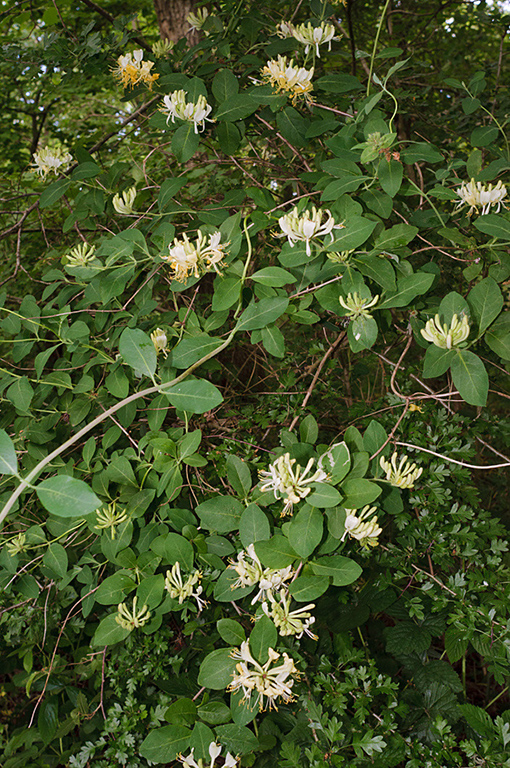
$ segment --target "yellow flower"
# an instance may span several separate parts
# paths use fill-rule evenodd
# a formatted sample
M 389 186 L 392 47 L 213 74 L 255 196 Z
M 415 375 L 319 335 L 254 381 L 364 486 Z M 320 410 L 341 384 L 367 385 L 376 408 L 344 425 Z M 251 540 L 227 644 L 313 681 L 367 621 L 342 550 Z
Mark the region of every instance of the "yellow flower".
M 341 296 L 339 297 L 339 301 L 342 307 L 347 310 L 347 316 L 354 319 L 361 316 L 368 317 L 372 317 L 372 316 L 368 309 L 372 308 L 378 303 L 379 296 L 367 298 L 363 298 L 356 292 L 352 293 L 349 293 L 345 299 Z
M 500 211 L 503 199 L 506 197 L 507 190 L 500 180 L 494 187 L 490 184 L 486 186 L 472 178 L 467 184 L 463 182 L 460 188 L 456 189 L 456 193 L 461 199 L 457 204 L 457 208 L 461 208 L 465 205 L 470 205 L 468 216 L 471 216 L 474 210 L 478 213 L 478 207 L 481 207 L 481 215 L 489 213 L 491 206 L 496 205 L 496 214 Z
M 287 236 L 289 244 L 292 248 L 298 240 L 306 243 L 306 252 L 307 256 L 311 256 L 311 248 L 310 243 L 314 238 L 327 235 L 331 235 L 331 242 L 333 242 L 333 236 L 332 229 L 342 229 L 344 224 L 336 224 L 335 220 L 328 209 L 316 209 L 314 205 L 311 210 L 306 210 L 300 215 L 296 206 L 289 213 L 279 218 L 279 224 L 281 229 L 284 234 L 278 236 Z M 324 215 L 327 217 L 325 221 L 322 221 Z
M 96 512 L 96 518 L 97 524 L 93 527 L 98 530 L 110 529 L 112 541 L 115 537 L 116 527 L 127 520 L 128 518 L 127 514 L 122 510 L 117 511 L 115 502 L 112 503 Z
M 218 231 L 207 237 L 199 230 L 195 244 L 191 243 L 187 235 L 183 233 L 182 240 L 174 239 L 174 244 L 169 246 L 169 255 L 161 257 L 169 263 L 174 272 L 173 279 L 183 283 L 191 274 L 196 278 L 200 278 L 200 271 L 205 272 L 212 268 L 220 274 L 219 267 L 223 266 L 224 250 L 229 244 L 220 244 L 222 234 Z
M 272 490 L 276 499 L 285 498 L 285 504 L 281 514 L 284 515 L 292 512 L 293 505 L 297 503 L 308 495 L 311 491 L 310 485 L 314 483 L 326 482 L 329 478 L 327 473 L 321 468 L 316 469 L 314 474 L 308 475 L 314 463 L 313 457 L 309 460 L 304 471 L 298 463 L 294 468 L 297 459 L 290 459 L 290 454 L 286 453 L 278 458 L 268 469 L 259 471 L 259 476 L 262 482 L 261 487 L 262 491 Z
M 280 696 L 286 703 L 292 700 L 292 689 L 294 682 L 291 676 L 298 677 L 299 673 L 295 666 L 293 659 L 289 657 L 287 653 L 283 653 L 283 663 L 272 667 L 273 663 L 280 658 L 280 654 L 272 648 L 268 648 L 268 660 L 263 666 L 254 659 L 250 651 L 248 641 L 244 641 L 238 649 L 231 652 L 231 657 L 239 661 L 236 667 L 232 682 L 226 690 L 230 692 L 243 691 L 243 701 L 250 702 L 252 691 L 257 697 L 256 702 L 262 712 L 265 708 L 265 698 L 270 709 L 277 709 L 275 701 Z
M 303 68 L 294 67 L 292 58 L 287 65 L 287 57 L 279 55 L 277 60 L 270 60 L 261 72 L 263 80 L 267 81 L 275 88 L 277 92 L 284 91 L 291 95 L 293 103 L 300 97 L 304 97 L 306 101 L 311 101 L 310 94 L 313 89 L 311 81 L 314 73 L 314 68 L 307 70 Z
M 335 29 L 333 25 L 322 22 L 314 28 L 310 22 L 307 25 L 301 24 L 293 28 L 292 33 L 293 37 L 300 42 L 305 45 L 305 55 L 312 45 L 316 50 L 316 55 L 320 58 L 319 46 L 327 42 L 329 43 L 328 50 L 331 51 L 331 41 L 334 39 Z
M 66 172 L 73 160 L 72 155 L 63 148 L 59 147 L 52 149 L 47 147 L 34 154 L 33 159 L 33 163 L 36 167 L 37 172 L 44 180 L 48 173 L 52 172 L 56 175 Z
M 342 542 L 347 535 L 359 541 L 363 547 L 367 548 L 370 546 L 374 547 L 378 545 L 378 537 L 382 531 L 378 524 L 378 519 L 376 515 L 369 520 L 366 519 L 376 511 L 376 507 L 371 507 L 367 504 L 359 514 L 353 509 L 346 509 L 345 530 L 341 540 Z
M 137 609 L 137 599 L 136 595 L 133 599 L 132 611 L 128 609 L 126 604 L 122 603 L 118 605 L 118 612 L 115 618 L 116 621 L 122 628 L 132 630 L 136 628 L 144 626 L 150 619 L 151 613 L 148 609 L 148 605 L 144 605 L 141 609 Z
M 146 83 L 151 90 L 153 82 L 159 78 L 159 74 L 151 74 L 151 70 L 155 62 L 143 61 L 143 50 L 139 49 L 131 53 L 119 56 L 117 61 L 118 67 L 112 70 L 113 76 L 120 80 L 124 88 L 133 87 L 140 82 Z
M 175 118 L 194 123 L 194 129 L 195 133 L 199 133 L 199 127 L 203 131 L 205 127 L 205 121 L 213 122 L 214 120 L 208 117 L 209 114 L 212 110 L 212 106 L 209 105 L 203 95 L 198 96 L 197 102 L 186 102 L 186 94 L 184 90 L 179 90 L 167 95 L 163 98 L 164 106 L 160 108 L 160 111 L 167 115 L 167 125 L 170 118 L 175 123 Z

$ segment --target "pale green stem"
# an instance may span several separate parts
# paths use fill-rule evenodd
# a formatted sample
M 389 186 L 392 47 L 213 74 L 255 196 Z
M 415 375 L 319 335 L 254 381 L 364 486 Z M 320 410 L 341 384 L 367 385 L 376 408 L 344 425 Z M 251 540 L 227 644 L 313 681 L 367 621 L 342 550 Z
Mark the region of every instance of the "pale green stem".
M 433 203 L 428 195 L 409 178 L 407 178 L 408 183 L 416 189 L 420 194 L 420 195 L 424 197 L 431 206 L 434 211 L 440 222 L 442 227 L 444 227 L 445 223 L 441 217 L 439 212 Z
M 26 488 L 32 487 L 30 484 L 48 464 L 102 422 L 126 405 L 141 398 L 169 389 L 186 378 L 197 368 L 205 362 L 218 354 L 230 344 L 236 332 L 235 327 L 221 346 L 206 355 L 173 380 L 164 384 L 153 386 L 135 393 L 120 401 L 98 416 L 80 430 L 63 444 L 47 455 L 22 481 L 11 496 L 0 513 L 0 523 L 4 520 L 18 498 Z
M 379 39 L 382 28 L 383 23 L 390 0 L 386 0 L 378 27 L 371 56 L 370 67 L 367 86 L 367 91 L 366 95 L 369 96 L 370 92 L 370 87 L 372 80 L 372 76 L 375 58 L 376 53 Z
M 241 310 L 242 306 L 242 289 L 244 285 L 253 250 L 251 240 L 248 231 L 247 223 L 249 216 L 246 216 L 245 218 L 243 227 L 247 242 L 247 257 L 244 266 L 243 272 L 241 278 L 241 294 L 239 300 L 238 305 L 234 314 L 234 318 L 236 318 Z

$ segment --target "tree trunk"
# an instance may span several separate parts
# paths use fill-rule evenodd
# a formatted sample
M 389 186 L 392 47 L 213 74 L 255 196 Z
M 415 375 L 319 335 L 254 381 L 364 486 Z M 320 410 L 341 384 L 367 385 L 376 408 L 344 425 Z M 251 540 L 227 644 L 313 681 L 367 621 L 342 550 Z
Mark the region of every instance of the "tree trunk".
M 189 24 L 186 20 L 187 15 L 195 8 L 195 0 L 153 0 L 161 37 L 163 39 L 169 40 L 175 43 L 183 37 L 186 37 L 190 45 L 195 45 L 199 38 L 196 30 L 189 31 Z

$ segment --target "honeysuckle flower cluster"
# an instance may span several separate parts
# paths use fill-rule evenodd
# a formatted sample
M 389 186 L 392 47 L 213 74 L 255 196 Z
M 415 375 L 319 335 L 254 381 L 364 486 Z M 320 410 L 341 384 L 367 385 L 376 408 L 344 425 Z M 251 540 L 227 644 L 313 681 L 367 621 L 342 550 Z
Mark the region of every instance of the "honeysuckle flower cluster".
M 291 600 L 291 596 L 284 590 L 280 590 L 277 601 L 271 592 L 267 593 L 270 606 L 267 601 L 263 602 L 261 607 L 264 612 L 273 622 L 282 636 L 294 636 L 298 639 L 302 638 L 303 633 L 307 634 L 311 639 L 317 640 L 317 636 L 310 630 L 310 626 L 315 622 L 315 618 L 311 615 L 310 610 L 314 608 L 316 604 L 311 604 L 304 606 L 292 611 L 290 610 Z
M 191 25 L 189 31 L 195 30 L 198 31 L 202 30 L 205 23 L 209 15 L 207 8 L 203 7 L 204 8 L 199 8 L 194 12 L 189 13 L 185 20 Z
M 95 258 L 96 245 L 89 246 L 87 243 L 81 243 L 73 248 L 65 257 L 67 266 L 78 267 L 87 267 Z
M 397 452 L 394 452 L 391 458 L 391 462 L 382 457 L 380 459 L 380 465 L 386 476 L 386 481 L 392 485 L 401 488 L 412 489 L 416 481 L 423 472 L 423 468 L 418 468 L 416 464 L 409 462 L 406 454 L 402 457 L 397 466 L 398 456 Z
M 122 215 L 129 215 L 133 213 L 134 208 L 133 208 L 136 196 L 136 186 L 134 186 L 120 194 L 115 194 L 112 200 L 112 204 L 116 212 Z
M 311 240 L 323 236 L 330 235 L 333 243 L 333 229 L 341 229 L 345 225 L 336 223 L 329 209 L 316 209 L 314 205 L 311 210 L 305 210 L 301 215 L 298 211 L 297 207 L 293 208 L 289 213 L 279 218 L 279 224 L 282 231 L 287 238 L 290 246 L 294 248 L 295 242 L 302 241 L 306 243 L 306 252 L 307 256 L 311 256 Z M 323 223 L 323 216 L 327 219 Z
M 295 467 L 296 459 L 290 459 L 290 454 L 286 453 L 278 458 L 268 469 L 259 471 L 262 491 L 272 491 L 276 499 L 285 499 L 285 504 L 281 516 L 292 512 L 293 505 L 305 498 L 311 491 L 311 484 L 325 482 L 329 479 L 328 475 L 320 466 L 310 475 L 314 462 L 313 457 L 309 460 L 304 471 L 298 463 Z
M 427 321 L 425 328 L 421 330 L 421 334 L 425 340 L 431 342 L 436 346 L 442 349 L 451 349 L 459 345 L 468 338 L 470 331 L 470 326 L 466 315 L 462 313 L 462 317 L 459 321 L 457 314 L 453 315 L 450 327 L 446 323 L 441 324 L 439 315 L 437 313 L 434 318 Z
M 220 268 L 225 265 L 222 260 L 225 255 L 224 250 L 229 244 L 220 244 L 222 234 L 218 231 L 208 236 L 204 235 L 199 229 L 196 242 L 192 244 L 187 235 L 183 234 L 182 239 L 174 238 L 174 244 L 169 244 L 169 255 L 161 257 L 169 263 L 174 272 L 173 278 L 183 283 L 191 273 L 196 278 L 200 278 L 200 271 L 205 272 L 212 268 L 220 275 Z
M 458 209 L 466 205 L 470 206 L 467 216 L 471 216 L 474 211 L 478 212 L 478 208 L 481 208 L 481 215 L 487 214 L 490 210 L 491 206 L 497 206 L 496 213 L 500 211 L 503 199 L 506 197 L 507 190 L 500 180 L 494 187 L 490 184 L 486 186 L 472 178 L 468 183 L 463 182 L 460 188 L 456 189 L 456 193 L 461 199 L 457 204 Z
M 306 101 L 311 101 L 310 94 L 313 89 L 311 81 L 314 73 L 313 66 L 310 70 L 293 66 L 293 58 L 287 64 L 287 57 L 279 55 L 277 59 L 268 61 L 261 71 L 261 76 L 264 81 L 268 82 L 279 92 L 283 91 L 291 95 L 292 102 L 295 103 L 298 97 L 304 97 Z
M 152 332 L 150 336 L 154 346 L 157 354 L 162 353 L 165 358 L 167 357 L 168 353 L 168 349 L 167 347 L 168 343 L 167 336 L 164 330 L 163 330 L 158 327 L 155 331 Z
M 170 598 L 177 599 L 180 605 L 187 599 L 191 597 L 195 599 L 197 603 L 199 612 L 206 606 L 206 601 L 199 597 L 203 590 L 199 582 L 202 577 L 202 573 L 197 570 L 187 576 L 184 580 L 180 570 L 180 565 L 177 560 L 172 569 L 166 572 L 165 585 L 165 589 L 169 592 Z
M 259 590 L 251 602 L 252 606 L 259 600 L 268 599 L 273 590 L 278 590 L 285 586 L 285 582 L 290 580 L 294 576 L 294 572 L 291 566 L 281 569 L 264 568 L 257 555 L 253 544 L 250 544 L 246 549 L 239 552 L 236 559 L 230 559 L 228 567 L 236 571 L 239 577 L 232 585 L 232 590 L 240 587 L 253 586 L 258 584 Z
M 249 703 L 253 692 L 257 697 L 253 704 L 258 704 L 261 712 L 267 707 L 277 709 L 276 702 L 277 698 L 281 697 L 285 703 L 292 701 L 292 689 L 294 682 L 293 675 L 296 679 L 299 675 L 293 660 L 287 653 L 283 653 L 283 662 L 276 666 L 271 666 L 282 656 L 272 648 L 268 649 L 268 661 L 263 665 L 254 659 L 250 651 L 248 641 L 244 641 L 239 648 L 232 651 L 231 658 L 239 660 L 231 682 L 226 691 L 233 692 L 243 690 L 243 700 Z
M 143 81 L 151 90 L 153 82 L 159 78 L 159 74 L 151 74 L 151 70 L 154 65 L 154 62 L 143 60 L 143 50 L 139 49 L 118 57 L 116 68 L 112 69 L 113 76 L 121 81 L 123 88 L 132 87 Z
M 151 45 L 152 52 L 157 58 L 161 58 L 171 52 L 175 44 L 173 41 L 167 40 L 159 40 Z
M 331 41 L 335 39 L 335 27 L 331 24 L 322 22 L 314 28 L 310 22 L 307 24 L 301 24 L 293 27 L 292 34 L 295 39 L 305 45 L 305 53 L 306 55 L 311 47 L 315 47 L 317 57 L 320 58 L 319 46 L 328 43 L 328 50 L 331 51 Z
M 118 612 L 115 618 L 116 621 L 122 628 L 131 630 L 135 628 L 143 627 L 150 620 L 151 614 L 146 604 L 141 609 L 137 609 L 137 596 L 133 597 L 132 609 L 130 610 L 125 603 L 120 603 L 118 606 Z
M 98 530 L 102 530 L 109 529 L 112 540 L 115 538 L 116 533 L 116 529 L 120 524 L 128 519 L 128 516 L 124 510 L 117 510 L 115 501 L 103 508 L 99 509 L 96 513 L 96 525 L 93 527 Z
M 222 747 L 214 742 L 211 742 L 208 749 L 210 757 L 210 763 L 204 762 L 204 760 L 200 758 L 197 760 L 194 759 L 194 748 L 191 749 L 189 755 L 185 756 L 181 754 L 178 756 L 178 760 L 183 764 L 183 768 L 210 768 L 214 768 L 216 759 L 221 755 Z M 238 759 L 229 752 L 228 751 L 224 759 L 223 768 L 233 768 L 237 765 Z
M 25 533 L 20 533 L 5 544 L 6 550 L 11 557 L 21 553 L 25 551 L 26 535 Z
M 356 292 L 352 293 L 349 293 L 345 299 L 341 295 L 339 298 L 339 302 L 344 309 L 347 310 L 346 315 L 352 319 L 354 319 L 362 316 L 367 317 L 372 317 L 371 313 L 368 310 L 374 307 L 377 303 L 379 299 L 378 295 L 373 298 L 363 298 Z
M 214 122 L 208 115 L 212 111 L 212 107 L 207 103 L 206 98 L 202 95 L 199 96 L 197 102 L 186 102 L 186 92 L 183 90 L 179 90 L 167 95 L 163 98 L 164 106 L 159 109 L 162 113 L 167 115 L 167 125 L 170 118 L 174 123 L 176 118 L 189 122 L 194 123 L 194 129 L 195 133 L 205 129 L 205 121 Z
M 52 148 L 46 147 L 33 154 L 33 164 L 36 168 L 36 171 L 44 180 L 48 174 L 52 172 L 56 175 L 67 171 L 73 160 L 72 156 L 65 148 L 61 147 Z
M 378 537 L 382 531 L 378 524 L 378 519 L 376 515 L 369 520 L 367 519 L 376 511 L 376 507 L 371 507 L 367 505 L 360 511 L 346 508 L 345 531 L 340 541 L 344 541 L 347 535 L 359 541 L 363 547 L 368 548 L 369 546 L 374 547 L 378 545 Z

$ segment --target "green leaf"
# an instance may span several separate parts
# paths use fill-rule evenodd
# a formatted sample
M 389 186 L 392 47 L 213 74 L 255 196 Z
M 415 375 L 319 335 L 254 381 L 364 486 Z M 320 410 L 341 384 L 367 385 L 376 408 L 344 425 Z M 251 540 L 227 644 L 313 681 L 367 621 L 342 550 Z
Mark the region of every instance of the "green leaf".
M 470 703 L 466 703 L 458 705 L 458 709 L 462 714 L 468 723 L 480 736 L 493 739 L 495 730 L 494 723 L 490 715 L 485 710 Z
M 476 284 L 469 293 L 467 297 L 467 301 L 478 324 L 479 328 L 479 334 L 481 335 L 497 317 L 503 307 L 503 296 L 497 283 L 492 277 L 486 277 Z
M 116 605 L 122 602 L 127 595 L 136 588 L 136 583 L 132 577 L 124 573 L 115 573 L 102 581 L 95 594 L 95 600 L 102 605 Z
M 373 317 L 361 315 L 352 319 L 348 326 L 347 333 L 350 346 L 353 352 L 358 352 L 366 349 L 370 349 L 376 341 L 378 333 L 378 326 L 376 321 Z
M 259 663 L 264 664 L 268 659 L 268 648 L 274 649 L 278 640 L 278 632 L 274 624 L 270 618 L 263 614 L 255 620 L 255 624 L 250 634 L 249 643 L 252 654 Z
M 126 328 L 121 335 L 119 342 L 119 351 L 124 361 L 135 370 L 136 374 L 147 376 L 153 380 L 157 365 L 157 354 L 153 342 L 149 336 L 139 329 L 132 329 Z
M 200 139 L 199 135 L 195 130 L 195 124 L 192 122 L 187 122 L 182 125 L 174 132 L 171 143 L 171 148 L 177 159 L 181 164 L 188 162 L 195 153 L 199 147 Z
M 199 517 L 202 525 L 209 530 L 215 531 L 219 533 L 227 533 L 234 530 L 238 530 L 241 517 L 244 510 L 243 504 L 236 499 L 230 496 L 217 496 L 198 505 L 195 511 Z
M 161 602 L 164 592 L 165 577 L 161 574 L 153 574 L 155 575 L 145 576 L 137 588 L 136 595 L 138 599 L 138 606 L 146 605 L 151 610 L 157 607 Z
M 204 760 L 210 761 L 209 746 L 214 740 L 214 734 L 212 730 L 202 722 L 197 722 L 194 727 L 190 739 L 189 746 L 193 751 L 193 757 L 197 760 Z
M 288 271 L 279 267 L 266 267 L 254 273 L 250 276 L 250 279 L 257 283 L 268 286 L 275 287 L 281 287 L 296 282 L 296 278 Z
M 241 134 L 235 123 L 229 122 L 220 122 L 216 128 L 216 135 L 222 151 L 227 155 L 233 155 L 237 150 L 241 142 Z
M 324 556 L 315 561 L 310 561 L 309 564 L 313 572 L 319 576 L 332 577 L 334 586 L 344 586 L 352 583 L 358 579 L 362 572 L 362 568 L 354 561 L 341 555 L 335 555 L 331 556 Z
M 381 158 L 378 169 L 378 177 L 382 188 L 391 198 L 395 197 L 401 186 L 403 175 L 403 164 L 393 159 L 388 162 L 385 158 Z
M 221 638 L 230 646 L 236 646 L 241 644 L 246 638 L 244 629 L 239 622 L 232 619 L 224 618 L 225 619 L 220 619 L 216 622 L 216 626 Z
M 288 538 L 292 547 L 297 554 L 304 558 L 308 557 L 320 542 L 323 534 L 323 517 L 319 510 L 307 503 L 293 517 L 289 524 L 288 533 Z M 335 488 L 336 493 L 339 500 L 341 498 Z
M 57 542 L 50 544 L 43 557 L 43 564 L 47 567 L 54 573 L 57 578 L 63 578 L 66 576 L 68 565 L 68 557 L 65 548 Z
M 227 477 L 228 481 L 237 494 L 243 498 L 247 497 L 252 487 L 252 482 L 251 473 L 246 463 L 241 459 L 233 454 L 227 456 L 226 464 L 227 466 Z
M 326 251 L 338 251 L 354 249 L 366 242 L 372 233 L 376 225 L 376 222 L 359 215 L 351 215 L 346 221 L 343 229 L 334 230 L 334 242 L 328 245 Z
M 238 330 L 248 331 L 262 328 L 273 323 L 286 311 L 289 302 L 288 298 L 279 297 L 263 299 L 256 303 L 251 303 L 242 314 L 237 326 Z
M 244 726 L 252 722 L 259 713 L 259 708 L 256 694 L 252 696 L 247 701 L 242 690 L 238 690 L 230 694 L 230 709 L 234 723 L 238 726 Z
M 340 503 L 342 497 L 341 496 L 337 489 L 327 483 L 321 483 L 323 482 L 314 484 L 313 489 L 314 489 L 311 495 L 307 497 L 307 501 L 312 507 L 326 508 L 333 507 Z
M 423 363 L 423 378 L 434 378 L 442 375 L 449 369 L 456 352 L 452 349 L 443 349 L 431 344 L 426 350 Z
M 230 69 L 223 68 L 218 71 L 214 77 L 212 84 L 212 91 L 218 103 L 223 103 L 228 99 L 236 96 L 239 90 L 239 84 L 237 79 Z
M 140 755 L 153 763 L 169 763 L 175 760 L 179 754 L 183 753 L 188 748 L 191 735 L 190 729 L 180 725 L 168 725 L 152 730 L 140 745 Z
M 197 706 L 191 699 L 186 698 L 179 699 L 169 706 L 165 713 L 165 720 L 169 723 L 176 725 L 192 726 L 196 722 L 197 716 Z
M 325 188 L 321 196 L 321 201 L 326 202 L 335 201 L 342 195 L 357 190 L 365 180 L 366 176 L 345 176 L 344 178 L 331 181 Z
M 374 250 L 383 251 L 390 251 L 408 244 L 415 237 L 418 232 L 418 228 L 407 224 L 398 224 L 380 233 L 375 242 L 374 246 Z
M 322 467 L 330 476 L 332 483 L 336 484 L 344 478 L 350 470 L 351 462 L 350 452 L 346 443 L 344 441 L 335 444 L 321 456 L 321 463 Z
M 213 312 L 221 312 L 230 309 L 239 299 L 242 284 L 240 278 L 225 278 L 217 276 L 214 283 L 214 291 L 212 305 Z
M 474 129 L 471 134 L 470 141 L 473 147 L 484 147 L 490 144 L 498 137 L 499 131 L 498 127 L 494 125 L 488 125 L 486 126 L 481 126 Z
M 289 592 L 296 601 L 301 602 L 308 602 L 317 598 L 325 592 L 329 586 L 329 580 L 328 576 L 302 575 L 293 581 L 289 586 Z
M 396 290 L 395 271 L 390 261 L 386 258 L 378 256 L 373 256 L 369 254 L 361 254 L 353 258 L 353 263 L 359 270 L 362 274 L 373 280 L 387 292 L 392 292 Z
M 292 564 L 298 556 L 290 544 L 287 538 L 280 534 L 275 534 L 271 539 L 255 542 L 255 550 L 257 555 L 265 567 L 280 569 Z
M 232 681 L 236 666 L 237 661 L 230 656 L 232 648 L 221 648 L 208 654 L 201 664 L 198 676 L 198 685 L 215 690 L 224 690 Z
M 34 391 L 26 376 L 23 376 L 19 378 L 7 389 L 6 394 L 7 399 L 11 401 L 15 407 L 17 411 L 25 415 L 29 413 L 29 408 L 33 397 Z
M 492 350 L 504 360 L 510 360 L 510 313 L 505 312 L 493 323 L 485 335 L 484 340 Z
M 251 504 L 244 510 L 239 523 L 239 531 L 241 542 L 245 548 L 256 541 L 268 540 L 270 537 L 270 527 L 268 519 L 265 513 L 255 504 Z
M 379 485 L 363 478 L 357 478 L 351 479 L 349 478 L 342 483 L 341 490 L 345 497 L 341 504 L 346 508 L 351 509 L 357 509 L 373 502 L 381 494 L 382 490 Z
M 112 645 L 123 640 L 125 640 L 132 630 L 123 628 L 117 623 L 116 618 L 117 612 L 108 616 L 100 622 L 92 639 L 91 644 L 93 646 L 105 646 Z
M 70 179 L 64 178 L 56 181 L 49 185 L 43 192 L 39 200 L 39 208 L 45 208 L 51 206 L 63 196 L 69 187 L 71 183 Z
M 37 725 L 39 733 L 45 745 L 49 744 L 55 736 L 57 729 L 58 721 L 57 708 L 57 704 L 52 701 L 44 700 L 39 708 Z
M 444 646 L 450 663 L 453 664 L 460 660 L 467 650 L 469 644 L 469 640 L 466 634 L 466 631 L 459 629 L 452 625 L 446 631 L 444 635 Z
M 216 730 L 216 736 L 218 741 L 233 755 L 240 755 L 253 753 L 259 749 L 259 744 L 257 739 L 251 730 L 245 727 L 234 724 L 220 725 Z
M 413 301 L 417 296 L 425 294 L 429 289 L 434 281 L 435 275 L 431 273 L 423 272 L 418 272 L 411 275 L 397 279 L 397 292 L 388 295 L 382 303 L 377 305 L 377 309 L 405 307 Z
M 226 568 L 220 575 L 214 587 L 214 597 L 217 602 L 229 602 L 241 599 L 249 594 L 253 591 L 254 586 L 242 587 L 233 588 L 234 584 L 238 579 L 239 577 L 235 570 L 231 568 Z
M 462 349 L 455 349 L 456 354 L 453 359 L 451 365 L 451 372 L 454 385 L 457 389 L 464 400 L 471 405 L 480 406 L 485 406 L 487 399 L 489 383 L 488 375 L 485 367 L 481 359 L 476 355 L 468 350 Z
M 217 121 L 235 122 L 243 119 L 251 114 L 256 110 L 258 106 L 257 102 L 249 94 L 243 93 L 239 93 L 231 96 L 221 103 L 214 116 Z
M 199 379 L 192 377 L 188 377 L 187 379 L 163 391 L 170 402 L 175 408 L 192 413 L 200 414 L 211 410 L 216 407 L 223 401 L 223 397 L 220 392 L 212 383 L 205 379 Z
M 189 367 L 206 355 L 212 352 L 221 346 L 223 342 L 219 339 L 213 338 L 206 334 L 200 334 L 196 336 L 182 340 L 172 349 L 171 356 L 171 363 L 173 367 L 180 369 L 185 369 Z
M 0 429 L 0 474 L 14 475 L 18 475 L 18 467 L 16 453 L 14 444 L 5 430 Z
M 510 240 L 510 221 L 502 215 L 494 214 L 489 213 L 478 217 L 473 223 L 476 229 L 483 233 L 502 240 Z
M 191 570 L 193 566 L 194 556 L 192 544 L 185 538 L 181 534 L 170 532 L 158 537 L 152 541 L 150 547 L 156 554 L 162 558 L 163 562 L 173 564 L 179 562 L 182 570 Z
M 40 501 L 47 511 L 57 516 L 73 518 L 84 517 L 94 511 L 102 505 L 101 501 L 85 482 L 66 475 L 59 475 L 42 481 L 36 488 L 36 493 Z
M 180 189 L 186 185 L 188 181 L 186 177 L 181 177 L 179 178 L 167 178 L 161 185 L 158 196 L 158 207 L 160 212 L 164 212 L 166 208 L 172 201 L 175 196 L 180 190 Z
M 261 329 L 261 339 L 264 346 L 268 353 L 280 358 L 284 357 L 285 351 L 285 338 L 284 336 L 277 326 L 273 325 Z M 293 319 L 297 319 L 299 314 L 294 312 Z
M 363 89 L 363 86 L 358 79 L 352 75 L 336 73 L 330 73 L 314 81 L 314 87 L 316 87 L 327 92 L 339 94 L 346 93 L 350 91 Z
M 224 723 L 231 719 L 231 711 L 223 701 L 210 701 L 198 708 L 198 716 L 203 720 L 213 725 Z

